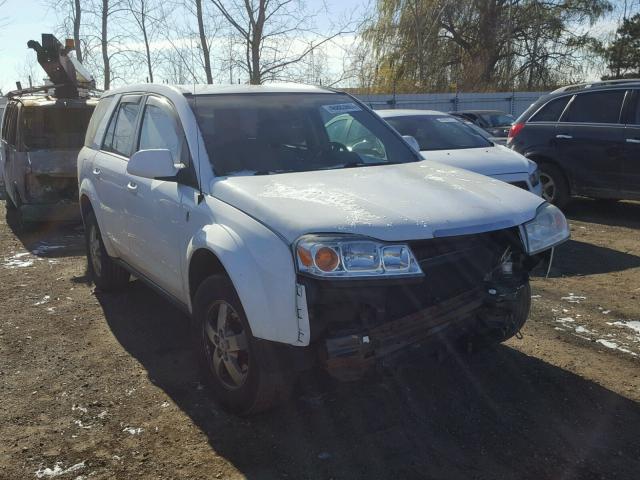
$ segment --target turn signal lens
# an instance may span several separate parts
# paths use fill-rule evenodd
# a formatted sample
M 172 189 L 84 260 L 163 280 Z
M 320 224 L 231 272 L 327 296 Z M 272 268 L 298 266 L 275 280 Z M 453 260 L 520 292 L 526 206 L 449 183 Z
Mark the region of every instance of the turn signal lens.
M 306 267 L 310 267 L 313 265 L 313 261 L 312 256 L 310 251 L 301 246 L 298 246 L 297 249 L 298 256 L 301 263 Z
M 332 272 L 338 267 L 339 263 L 339 257 L 337 253 L 333 248 L 327 247 L 322 247 L 317 250 L 315 257 L 315 263 L 317 267 L 321 270 L 325 272 Z

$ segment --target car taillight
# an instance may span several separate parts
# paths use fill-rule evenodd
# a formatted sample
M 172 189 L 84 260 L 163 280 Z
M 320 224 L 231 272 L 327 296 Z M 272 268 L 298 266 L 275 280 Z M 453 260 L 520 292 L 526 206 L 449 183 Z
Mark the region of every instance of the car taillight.
M 510 140 L 516 137 L 524 127 L 526 123 L 514 123 L 511 127 L 508 133 L 508 140 Z

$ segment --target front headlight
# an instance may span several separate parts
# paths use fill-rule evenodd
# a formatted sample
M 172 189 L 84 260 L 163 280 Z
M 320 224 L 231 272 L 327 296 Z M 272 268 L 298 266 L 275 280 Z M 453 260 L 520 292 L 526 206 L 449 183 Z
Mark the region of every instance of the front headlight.
M 408 245 L 404 244 L 389 244 L 362 237 L 348 236 L 307 235 L 300 238 L 295 245 L 295 254 L 299 272 L 319 277 L 344 278 L 382 278 L 403 276 L 422 276 L 422 271 Z
M 538 208 L 535 219 L 524 224 L 522 228 L 525 246 L 527 253 L 532 255 L 557 245 L 567 240 L 570 236 L 569 226 L 563 213 L 556 207 L 548 203 L 545 203 Z

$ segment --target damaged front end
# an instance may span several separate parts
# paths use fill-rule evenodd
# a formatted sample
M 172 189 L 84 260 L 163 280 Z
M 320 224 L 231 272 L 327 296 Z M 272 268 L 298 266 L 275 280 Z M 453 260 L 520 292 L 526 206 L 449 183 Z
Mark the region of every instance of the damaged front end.
M 342 380 L 357 379 L 379 359 L 397 353 L 416 343 L 436 343 L 438 348 L 448 349 L 455 343 L 464 341 L 500 342 L 516 334 L 528 316 L 530 303 L 529 272 L 540 260 L 541 256 L 528 256 L 524 250 L 519 230 L 515 228 L 486 233 L 406 242 L 422 274 L 415 275 L 360 279 L 336 276 L 323 279 L 301 274 L 298 281 L 305 287 L 312 338 L 321 362 L 330 374 Z

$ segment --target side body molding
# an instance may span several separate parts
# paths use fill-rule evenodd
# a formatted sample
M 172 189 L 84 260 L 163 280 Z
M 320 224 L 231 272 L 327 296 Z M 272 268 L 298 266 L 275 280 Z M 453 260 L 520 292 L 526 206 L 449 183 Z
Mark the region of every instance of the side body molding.
M 281 239 L 263 225 L 247 216 L 236 216 L 232 225 L 217 223 L 205 226 L 192 237 L 187 249 L 187 267 L 184 271 L 186 277 L 192 256 L 198 249 L 206 249 L 215 254 L 226 270 L 236 289 L 254 336 L 258 338 L 299 346 L 309 345 L 309 324 L 306 312 L 301 316 L 297 310 L 296 297 L 296 277 L 291 250 Z

